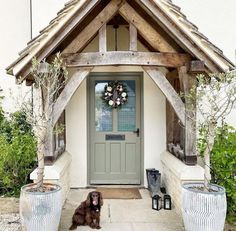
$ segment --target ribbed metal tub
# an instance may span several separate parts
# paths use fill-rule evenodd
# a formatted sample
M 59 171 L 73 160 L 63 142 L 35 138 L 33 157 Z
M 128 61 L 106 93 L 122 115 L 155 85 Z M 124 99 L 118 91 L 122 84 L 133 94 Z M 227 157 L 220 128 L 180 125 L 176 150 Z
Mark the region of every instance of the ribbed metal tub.
M 44 192 L 33 192 L 27 191 L 37 185 L 31 184 L 26 185 L 21 188 L 20 203 L 20 214 L 22 229 L 28 231 L 58 231 L 59 224 L 61 215 L 62 205 L 62 201 L 61 186 L 54 184 L 46 183 L 43 185 L 54 188 L 52 191 Z
M 226 207 L 227 209 L 225 190 L 223 187 L 216 185 L 210 185 L 210 188 L 215 191 L 211 192 L 207 192 L 194 189 L 192 187 L 203 187 L 203 183 L 192 183 L 190 184 L 186 184 L 182 185 L 182 211 L 185 229 L 187 231 L 223 231 L 225 222 L 226 214 Z

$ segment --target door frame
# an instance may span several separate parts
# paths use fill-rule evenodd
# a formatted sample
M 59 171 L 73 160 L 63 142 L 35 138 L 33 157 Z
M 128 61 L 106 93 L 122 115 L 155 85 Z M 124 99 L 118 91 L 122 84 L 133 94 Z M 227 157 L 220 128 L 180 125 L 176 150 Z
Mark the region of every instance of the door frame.
M 90 98 L 90 78 L 94 78 L 104 76 L 109 76 L 112 74 L 118 76 L 123 76 L 127 75 L 136 76 L 140 78 L 140 181 L 141 181 L 140 185 L 144 185 L 144 112 L 143 107 L 144 103 L 143 94 L 143 79 L 144 73 L 139 71 L 138 72 L 132 71 L 128 71 L 124 72 L 120 71 L 118 72 L 90 72 L 86 79 L 86 97 L 87 105 L 86 103 L 87 109 L 87 117 L 86 115 L 87 123 L 87 185 L 91 185 L 90 182 L 90 177 L 91 169 L 90 160 L 91 162 L 90 153 L 91 149 L 90 148 L 91 141 L 90 116 L 91 110 L 90 103 L 91 105 Z

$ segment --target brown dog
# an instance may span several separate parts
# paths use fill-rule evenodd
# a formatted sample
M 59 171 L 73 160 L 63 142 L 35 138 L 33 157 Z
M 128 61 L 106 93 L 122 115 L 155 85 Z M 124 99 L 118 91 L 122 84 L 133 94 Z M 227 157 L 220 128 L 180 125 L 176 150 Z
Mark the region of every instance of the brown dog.
M 76 209 L 72 218 L 72 224 L 69 230 L 73 230 L 77 228 L 77 226 L 80 226 L 87 225 L 94 229 L 100 229 L 100 213 L 101 207 L 103 204 L 103 199 L 101 193 L 96 191 L 91 191 L 88 195 L 86 200 L 81 203 L 77 209 Z

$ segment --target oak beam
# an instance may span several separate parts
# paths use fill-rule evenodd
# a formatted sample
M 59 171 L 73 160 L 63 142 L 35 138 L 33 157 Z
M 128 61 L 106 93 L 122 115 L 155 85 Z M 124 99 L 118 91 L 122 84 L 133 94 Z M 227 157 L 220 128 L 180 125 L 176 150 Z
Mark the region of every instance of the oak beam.
M 132 51 L 137 51 L 137 30 L 135 26 L 131 23 L 129 25 L 129 33 L 130 39 L 129 44 L 130 42 L 129 46 L 129 50 Z
M 107 50 L 107 28 L 105 23 L 100 29 L 99 32 L 99 52 L 106 52 Z
M 185 109 L 184 104 L 175 90 L 166 78 L 164 74 L 155 67 L 148 67 L 144 66 L 142 67 L 153 80 L 163 93 L 166 97 L 169 102 L 175 111 L 182 124 L 185 125 Z
M 141 35 L 152 47 L 158 51 L 163 52 L 177 52 L 177 51 L 172 45 L 168 43 L 162 35 L 157 31 L 143 18 L 126 2 L 119 10 L 119 12 L 124 19 L 130 23 L 131 23 L 136 27 L 138 31 Z
M 122 0 L 112 0 L 93 20 L 81 31 L 68 46 L 64 49 L 62 53 L 68 53 L 77 52 L 81 51 L 82 47 L 83 49 L 95 35 L 103 25 L 107 23 L 117 12 L 121 6 L 123 2 Z
M 94 66 L 98 66 L 121 65 L 134 65 L 153 66 L 176 67 L 182 66 L 190 61 L 190 57 L 188 54 L 168 53 L 146 52 L 142 52 L 120 51 L 112 51 L 110 52 L 98 52 L 71 54 L 64 54 L 63 58 L 65 62 L 68 67 Z
M 90 67 L 86 67 L 88 68 L 81 68 L 73 74 L 62 91 L 55 103 L 53 107 L 52 120 L 53 127 L 55 125 L 59 118 L 62 113 L 73 95 L 82 82 L 91 71 L 94 68 Z
M 185 163 L 189 165 L 194 165 L 197 163 L 196 144 L 197 140 L 196 135 L 196 108 L 192 108 L 192 102 L 188 102 L 188 97 L 186 97 L 185 100 L 185 121 L 184 132 L 185 136 L 184 141 L 185 145 L 184 146 L 185 159 Z M 181 91 L 186 94 L 188 94 L 192 86 L 196 84 L 196 79 L 194 75 L 191 75 L 187 73 L 187 68 L 188 67 L 184 66 L 178 69 Z

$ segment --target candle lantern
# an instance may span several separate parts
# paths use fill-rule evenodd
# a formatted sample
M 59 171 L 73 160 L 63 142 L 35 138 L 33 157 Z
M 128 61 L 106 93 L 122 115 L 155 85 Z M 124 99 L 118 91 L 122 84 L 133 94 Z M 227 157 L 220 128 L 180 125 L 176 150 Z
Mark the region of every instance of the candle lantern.
M 170 195 L 166 194 L 165 196 L 164 194 L 164 209 L 169 210 L 171 210 L 171 199 Z
M 152 209 L 156 210 L 160 210 L 162 208 L 161 203 L 162 205 L 161 201 L 161 197 L 158 195 L 154 195 L 152 198 Z

